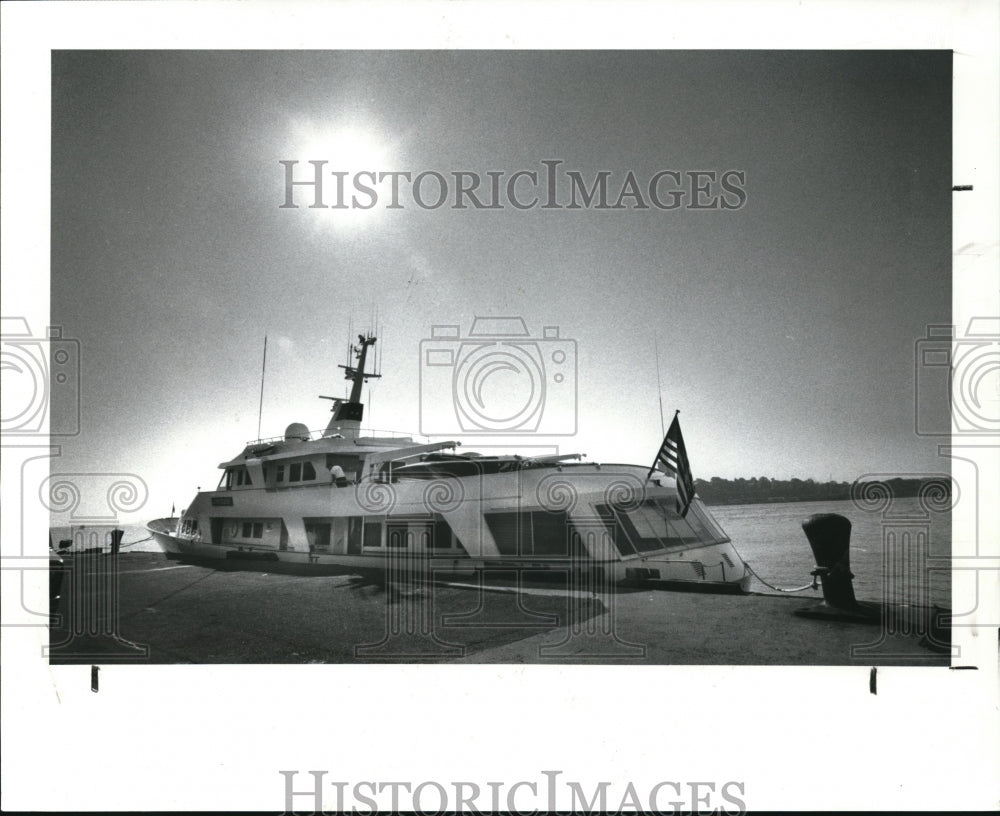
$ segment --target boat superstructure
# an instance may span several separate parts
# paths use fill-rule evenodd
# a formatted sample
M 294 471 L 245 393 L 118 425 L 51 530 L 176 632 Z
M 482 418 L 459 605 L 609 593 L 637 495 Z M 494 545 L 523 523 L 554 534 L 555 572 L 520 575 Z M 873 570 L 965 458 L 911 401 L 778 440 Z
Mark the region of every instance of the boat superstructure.
M 748 570 L 730 540 L 696 496 L 681 517 L 676 480 L 661 471 L 635 465 L 585 462 L 579 454 L 536 457 L 486 456 L 462 450 L 459 441 L 422 443 L 408 435 L 366 433 L 360 428 L 365 408 L 360 401 L 363 382 L 377 374 L 366 372 L 367 353 L 377 338 L 360 334 L 344 372 L 353 385 L 348 399 L 334 399 L 331 418 L 324 432 L 311 432 L 301 423 L 291 423 L 281 437 L 252 440 L 237 456 L 220 464 L 222 476 L 215 490 L 200 491 L 179 519 L 154 520 L 147 527 L 165 552 L 185 558 L 265 560 L 320 571 L 369 571 L 410 566 L 426 574 L 460 574 L 488 570 L 589 572 L 608 582 L 657 581 L 697 588 L 742 591 L 750 581 Z

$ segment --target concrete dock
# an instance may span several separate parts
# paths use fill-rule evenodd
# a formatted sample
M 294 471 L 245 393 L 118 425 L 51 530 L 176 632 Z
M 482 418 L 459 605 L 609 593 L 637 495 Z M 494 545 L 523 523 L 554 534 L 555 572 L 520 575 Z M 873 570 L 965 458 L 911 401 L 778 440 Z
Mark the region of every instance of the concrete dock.
M 67 557 L 61 595 L 53 608 L 50 657 L 52 663 L 206 664 L 271 663 L 403 663 L 426 662 L 681 665 L 890 665 L 947 666 L 950 660 L 949 632 L 932 609 L 882 607 L 882 615 L 873 622 L 812 619 L 794 613 L 822 602 L 818 591 L 795 595 L 724 595 L 637 587 L 595 592 L 556 582 L 486 581 L 476 578 L 402 584 L 356 575 L 298 575 L 269 571 L 268 566 L 186 564 L 156 553 L 94 554 Z

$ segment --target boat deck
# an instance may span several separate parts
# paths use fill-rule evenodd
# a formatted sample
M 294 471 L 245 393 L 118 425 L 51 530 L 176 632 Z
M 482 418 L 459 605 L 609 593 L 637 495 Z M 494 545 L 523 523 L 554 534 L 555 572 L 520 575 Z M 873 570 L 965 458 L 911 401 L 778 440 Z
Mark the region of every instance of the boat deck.
M 517 580 L 446 580 L 435 583 L 388 583 L 376 576 L 307 576 L 256 569 L 186 564 L 156 553 L 96 554 L 69 557 L 51 638 L 51 663 L 203 664 L 424 662 L 691 665 L 891 665 L 948 666 L 947 630 L 932 629 L 926 610 L 888 608 L 882 621 L 863 623 L 801 617 L 794 612 L 821 603 L 819 591 L 795 595 L 724 595 L 645 588 L 621 588 L 597 593 L 550 581 L 518 584 Z

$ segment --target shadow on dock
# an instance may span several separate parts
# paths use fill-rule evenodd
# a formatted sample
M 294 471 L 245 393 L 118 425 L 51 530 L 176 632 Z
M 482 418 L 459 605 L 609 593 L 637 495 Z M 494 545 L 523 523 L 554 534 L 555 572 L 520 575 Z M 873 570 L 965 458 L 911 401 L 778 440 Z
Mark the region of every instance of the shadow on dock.
M 646 586 L 590 588 L 549 576 L 498 572 L 430 582 L 388 580 L 385 572 L 303 575 L 279 565 L 200 564 L 175 561 L 153 552 L 110 555 L 91 553 L 66 559 L 62 596 L 54 606 L 48 657 L 52 663 L 208 664 L 225 663 L 407 663 L 424 662 L 706 665 L 948 665 L 952 656 L 945 610 L 893 610 L 875 623 L 802 618 L 793 613 L 816 600 L 765 595 L 723 595 L 664 591 Z

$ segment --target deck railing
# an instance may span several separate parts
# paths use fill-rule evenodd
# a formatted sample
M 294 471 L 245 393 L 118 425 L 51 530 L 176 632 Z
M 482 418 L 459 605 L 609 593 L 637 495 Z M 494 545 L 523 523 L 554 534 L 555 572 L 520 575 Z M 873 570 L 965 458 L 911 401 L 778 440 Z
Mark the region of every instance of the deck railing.
M 358 433 L 358 438 L 410 438 L 416 443 L 424 444 L 427 438 L 412 432 L 394 430 L 367 428 L 361 428 Z M 270 437 L 251 440 L 246 443 L 247 446 L 255 446 L 273 444 L 286 440 L 284 435 Z M 310 440 L 316 440 L 324 437 L 326 430 L 310 430 L 306 432 Z M 328 438 L 336 438 L 337 434 L 330 434 Z

